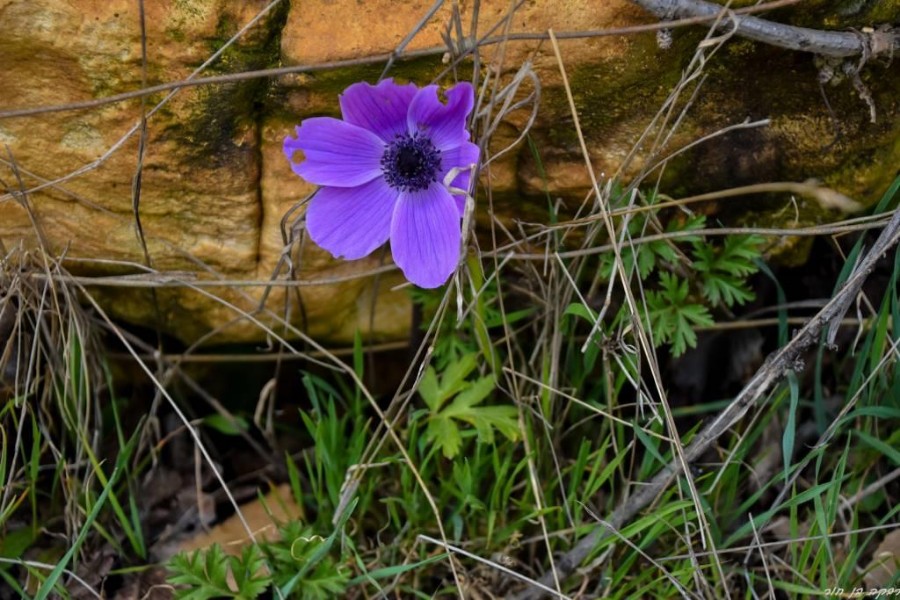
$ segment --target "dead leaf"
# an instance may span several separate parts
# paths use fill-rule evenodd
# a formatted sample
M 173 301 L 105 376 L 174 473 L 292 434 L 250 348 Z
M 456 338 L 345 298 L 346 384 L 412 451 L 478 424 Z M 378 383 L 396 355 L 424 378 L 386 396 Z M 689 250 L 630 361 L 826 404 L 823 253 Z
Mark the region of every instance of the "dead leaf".
M 277 539 L 277 524 L 300 518 L 301 510 L 294 500 L 289 485 L 283 484 L 270 491 L 262 500 L 258 499 L 240 506 L 240 511 L 258 541 L 262 539 L 270 541 Z M 243 547 L 251 541 L 238 515 L 234 515 L 215 526 L 207 533 L 202 533 L 182 542 L 179 547 L 179 551 L 189 551 L 208 547 L 216 543 L 220 544 L 226 553 L 239 555 Z
M 868 589 L 885 588 L 893 579 L 900 570 L 900 527 L 887 534 L 874 552 L 871 560 L 866 568 L 865 582 Z

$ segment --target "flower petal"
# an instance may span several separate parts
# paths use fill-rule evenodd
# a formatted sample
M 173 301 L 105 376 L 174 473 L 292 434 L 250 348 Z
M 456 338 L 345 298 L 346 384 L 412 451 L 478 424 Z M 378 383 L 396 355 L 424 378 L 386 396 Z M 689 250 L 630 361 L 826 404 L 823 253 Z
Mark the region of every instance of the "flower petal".
M 469 139 L 469 134 L 466 128 L 466 119 L 474 105 L 474 92 L 470 83 L 461 82 L 444 93 L 448 101 L 446 105 L 440 102 L 437 95 L 438 86 L 434 85 L 423 87 L 415 96 L 410 104 L 407 122 L 409 134 L 421 132 L 429 136 L 434 145 L 441 151 L 458 146 Z
M 388 240 L 391 228 L 391 220 L 397 198 L 397 192 L 391 189 L 382 178 L 377 178 L 357 188 L 322 187 L 312 199 L 306 213 L 306 226 L 311 238 L 316 244 L 332 253 L 336 258 L 357 259 L 366 256 Z
M 374 86 L 364 82 L 356 83 L 348 87 L 339 98 L 344 121 L 364 128 L 375 133 L 384 141 L 389 142 L 399 134 L 407 133 L 407 115 L 409 106 L 418 89 L 414 84 L 399 85 L 394 83 L 392 79 L 386 79 Z
M 373 133 L 358 126 L 328 117 L 307 118 L 296 128 L 297 138 L 285 137 L 283 148 L 294 172 L 313 184 L 340 187 L 355 187 L 381 176 L 380 162 L 385 146 L 384 142 Z M 292 161 L 295 150 L 302 150 L 306 159 L 299 164 Z
M 442 170 L 438 180 L 444 182 L 448 173 L 455 168 L 464 169 L 454 177 L 450 183 L 450 187 L 470 192 L 470 184 L 473 165 L 477 164 L 481 149 L 475 144 L 468 141 L 457 147 L 441 152 Z M 453 196 L 462 216 L 465 206 L 465 197 L 452 192 Z
M 422 288 L 435 288 L 445 283 L 454 271 L 459 261 L 461 233 L 460 216 L 455 202 L 443 185 L 437 183 L 423 190 L 400 193 L 391 224 L 391 249 L 394 260 L 401 269 L 408 280 Z

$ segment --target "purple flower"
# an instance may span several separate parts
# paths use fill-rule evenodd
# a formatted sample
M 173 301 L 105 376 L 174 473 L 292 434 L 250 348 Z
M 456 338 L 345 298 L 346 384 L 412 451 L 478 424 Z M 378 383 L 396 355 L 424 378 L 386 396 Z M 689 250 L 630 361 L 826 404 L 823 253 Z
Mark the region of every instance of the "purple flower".
M 445 93 L 447 104 L 440 103 L 437 86 L 398 85 L 388 78 L 373 86 L 367 83 L 354 83 L 339 97 L 343 120 L 327 117 L 307 118 L 296 129 L 297 138 L 285 137 L 283 149 L 295 173 L 321 187 L 310 202 L 306 215 L 306 228 L 314 242 L 339 258 L 360 259 L 390 240 L 393 259 L 410 281 L 423 288 L 435 288 L 446 282 L 456 268 L 459 258 L 464 197 L 450 194 L 444 180 L 454 168 L 461 169 L 449 186 L 468 191 L 471 177 L 470 167 L 478 161 L 479 147 L 470 141 L 465 122 L 474 105 L 473 87 L 468 83 L 459 83 Z M 293 159 L 294 152 L 301 149 L 306 160 L 296 164 Z

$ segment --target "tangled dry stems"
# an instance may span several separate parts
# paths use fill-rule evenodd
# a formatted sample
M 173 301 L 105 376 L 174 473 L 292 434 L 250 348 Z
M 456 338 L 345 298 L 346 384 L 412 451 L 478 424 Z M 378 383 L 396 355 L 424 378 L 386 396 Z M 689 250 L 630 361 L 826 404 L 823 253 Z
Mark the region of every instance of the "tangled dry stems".
M 388 266 L 345 278 L 300 279 L 296 267 L 303 217 L 286 218 L 284 229 L 286 251 L 271 280 L 235 281 L 226 279 L 194 257 L 190 257 L 205 274 L 157 271 L 149 265 L 132 265 L 139 275 L 111 277 L 75 277 L 66 271 L 61 260 L 42 250 L 5 249 L 0 278 L 0 331 L 6 341 L 0 364 L 8 394 L 40 401 L 20 404 L 21 415 L 33 410 L 35 419 L 52 412 L 54 387 L 70 385 L 72 349 L 81 347 L 79 368 L 93 375 L 82 403 L 65 423 L 78 440 L 96 440 L 97 412 L 104 385 L 96 336 L 97 327 L 113 332 L 177 411 L 177 404 L 165 392 L 179 365 L 200 346 L 180 355 L 165 356 L 121 331 L 90 296 L 90 287 L 187 287 L 232 309 L 235 321 L 248 320 L 264 330 L 278 348 L 275 355 L 316 362 L 349 375 L 365 394 L 380 421 L 358 469 L 348 479 L 343 505 L 349 502 L 368 465 L 388 442 L 401 452 L 432 507 L 439 528 L 442 513 L 397 433 L 427 363 L 443 319 L 451 319 L 455 300 L 458 318 L 470 311 L 490 282 L 476 284 L 467 268 L 446 295 L 399 389 L 383 409 L 335 352 L 312 341 L 286 317 L 291 309 L 276 310 L 246 294 L 241 297 L 255 310 L 246 310 L 217 295 L 214 287 L 235 290 L 250 286 L 299 288 L 381 275 L 393 268 Z M 502 339 L 510 362 L 500 370 L 501 391 L 518 402 L 522 430 L 532 415 L 538 424 L 551 421 L 530 400 L 542 387 L 558 398 L 567 398 L 559 386 L 561 340 L 558 325 L 563 309 L 574 301 L 588 303 L 575 281 L 585 278 L 588 257 L 678 235 L 654 232 L 630 239 L 626 230 L 629 217 L 646 209 L 635 192 L 630 205 L 614 211 L 607 205 L 609 189 L 596 179 L 579 218 L 531 233 L 510 230 L 497 220 L 491 220 L 490 248 L 478 251 L 480 257 L 493 263 L 492 281 L 497 285 L 500 304 L 507 292 L 524 293 L 538 302 L 541 317 L 534 329 L 535 351 L 552 358 L 545 379 L 539 361 L 517 342 L 517 333 L 506 325 Z M 668 423 L 666 440 L 673 445 L 677 459 L 621 505 L 560 560 L 553 562 L 551 538 L 556 535 L 541 519 L 542 539 L 551 567 L 523 599 L 551 592 L 561 597 L 562 581 L 575 570 L 603 537 L 614 534 L 650 502 L 706 448 L 747 413 L 768 387 L 793 365 L 798 353 L 831 323 L 839 322 L 875 259 L 897 241 L 898 212 L 892 216 L 844 222 L 802 229 L 704 230 L 707 235 L 754 231 L 774 235 L 834 235 L 862 229 L 884 228 L 875 248 L 860 262 L 857 273 L 840 294 L 803 328 L 790 344 L 773 355 L 730 406 L 687 446 L 680 442 L 661 379 L 652 336 L 637 318 L 628 334 L 634 346 L 623 341 L 610 351 L 609 360 L 640 361 L 650 367 L 652 382 L 633 381 L 641 399 L 660 398 L 649 407 Z M 402 45 L 387 55 L 323 65 L 290 67 L 173 82 L 109 98 L 67 105 L 1 112 L 0 119 L 64 110 L 83 110 L 164 91 L 172 93 L 147 113 L 148 119 L 173 94 L 187 87 L 367 63 L 390 64 L 398 59 L 451 53 L 455 65 L 468 56 L 479 62 L 479 47 L 532 37 L 503 34 L 474 41 L 447 33 L 447 47 L 410 52 L 404 46 L 416 33 L 414 29 Z M 671 95 L 628 158 L 640 157 L 650 166 L 629 186 L 633 192 L 672 158 L 667 146 L 701 89 L 706 61 L 729 38 L 710 34 Z M 541 84 L 527 64 L 510 80 L 488 78 L 481 86 L 477 123 L 484 135 L 483 149 L 501 121 L 515 110 L 531 112 L 517 143 L 524 138 L 536 117 Z M 40 183 L 5 197 L 9 201 L 52 186 L 81 202 L 91 202 L 64 189 L 65 182 L 99 166 L 142 128 L 137 125 L 96 162 L 57 179 L 44 180 L 20 167 L 21 172 Z M 607 305 L 614 292 L 623 292 L 634 315 L 639 314 L 645 298 L 631 295 L 634 282 L 618 260 L 618 275 L 602 295 Z M 712 17 L 611 31 L 558 33 L 558 39 L 631 33 L 718 19 Z M 576 233 L 581 234 L 581 248 L 561 253 L 549 247 L 553 236 Z M 84 449 L 76 443 L 51 449 L 56 458 L 75 452 L 69 461 L 72 466 L 85 465 Z M 704 550 L 693 557 L 708 556 L 721 572 L 717 549 L 708 545 L 708 524 L 699 533 Z M 442 530 L 441 539 L 421 538 L 460 556 L 472 556 L 451 544 Z M 542 488 L 534 462 L 529 463 L 531 489 L 540 507 Z M 274 1 L 222 48 L 226 48 L 279 1 Z M 491 162 L 499 156 L 486 153 L 481 169 L 490 177 Z M 0 513 L 9 505 L 12 485 L 5 486 Z M 74 511 L 69 515 L 70 531 L 79 529 L 79 515 Z M 514 5 L 497 27 L 508 26 L 516 10 Z M 489 187 L 483 200 L 492 214 L 492 199 Z M 560 64 L 564 67 L 564 56 L 551 34 Z M 672 207 L 706 199 L 674 200 Z M 449 563 L 462 591 L 454 557 Z M 704 515 L 695 489 L 691 488 L 700 515 Z M 572 118 L 578 123 L 577 107 L 572 103 Z M 761 123 L 738 124 L 733 127 L 765 126 Z M 86 299 L 94 315 L 80 307 Z M 20 426 L 15 447 L 19 451 L 22 431 Z M 300 339 L 309 351 L 288 340 Z M 302 302 L 297 295 L 285 302 Z M 589 169 L 592 162 L 582 146 Z M 60 424 L 47 422 L 49 430 Z

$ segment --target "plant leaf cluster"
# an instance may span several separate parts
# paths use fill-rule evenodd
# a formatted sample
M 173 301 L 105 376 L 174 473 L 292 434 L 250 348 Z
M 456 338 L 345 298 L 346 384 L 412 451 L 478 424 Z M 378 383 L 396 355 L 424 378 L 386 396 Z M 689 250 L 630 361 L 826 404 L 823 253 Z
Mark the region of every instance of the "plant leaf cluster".
M 705 216 L 692 214 L 682 218 L 670 218 L 664 228 L 660 225 L 656 209 L 633 214 L 626 224 L 629 243 L 621 245 L 620 255 L 626 273 L 643 288 L 646 307 L 642 316 L 656 343 L 669 344 L 673 355 L 678 356 L 697 344 L 697 329 L 715 324 L 714 312 L 750 302 L 754 296 L 747 279 L 758 271 L 757 262 L 761 255 L 762 237 L 751 235 L 725 235 L 720 244 L 700 234 L 706 223 Z M 603 255 L 598 270 L 601 279 L 609 281 L 615 273 L 615 255 L 611 252 Z M 628 306 L 622 305 L 611 322 L 610 330 L 622 328 L 630 319 Z M 646 200 L 651 206 L 657 203 L 656 196 L 650 193 Z M 664 231 L 664 236 L 648 236 L 651 231 Z M 640 241 L 645 236 L 652 239 Z
M 314 534 L 299 522 L 287 522 L 280 527 L 278 541 L 263 541 L 245 546 L 240 555 L 227 555 L 219 544 L 214 544 L 208 548 L 174 555 L 166 566 L 171 574 L 168 581 L 176 586 L 175 597 L 180 600 L 205 600 L 224 597 L 239 600 L 253 600 L 277 587 L 285 598 L 323 600 L 339 596 L 346 588 L 350 579 L 350 570 L 335 560 L 329 552 L 332 540 Z
M 518 440 L 519 433 L 517 409 L 511 405 L 483 405 L 495 388 L 494 376 L 488 375 L 471 380 L 467 378 L 477 366 L 478 354 L 470 353 L 449 364 L 439 378 L 433 366 L 427 367 L 418 389 L 428 408 L 425 438 L 441 450 L 446 458 L 454 458 L 459 454 L 463 440 L 463 425 L 474 427 L 480 442 L 489 444 L 493 443 L 495 430 L 512 441 Z

